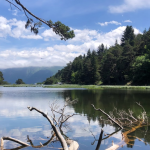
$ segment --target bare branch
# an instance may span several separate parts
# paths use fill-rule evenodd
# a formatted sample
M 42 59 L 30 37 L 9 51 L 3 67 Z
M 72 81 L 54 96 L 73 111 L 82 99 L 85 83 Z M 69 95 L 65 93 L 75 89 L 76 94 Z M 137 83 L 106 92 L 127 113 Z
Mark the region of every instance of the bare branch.
M 5 146 L 4 145 L 4 140 L 9 140 L 15 142 L 19 144 L 21 144 L 21 145 L 26 147 L 27 146 L 31 146 L 29 145 L 28 144 L 14 138 L 8 137 L 2 137 L 1 140 L 1 147 Z
M 53 134 L 51 138 L 46 142 L 42 144 L 35 146 L 32 141 L 29 137 L 28 135 L 27 137 L 29 143 L 30 141 L 31 146 L 34 148 L 39 148 L 43 147 L 47 145 L 51 142 L 52 142 L 52 141 L 55 136 L 55 134 Z
M 136 104 L 140 106 L 143 110 L 145 112 L 146 112 L 144 108 L 140 103 L 141 102 L 138 103 L 137 101 Z
M 121 130 L 122 129 L 120 129 L 108 135 L 107 133 L 108 136 L 102 139 L 103 140 L 107 139 Z
M 96 109 L 94 105 L 92 104 L 91 104 L 95 110 L 100 111 L 105 115 L 109 118 L 107 119 L 110 119 L 112 121 L 121 128 L 123 129 L 123 127 L 117 122 L 112 118 L 105 112 L 99 108 L 100 109 Z
M 13 0 L 16 2 L 12 3 L 14 2 L 10 2 L 10 0 L 5 0 L 9 3 L 11 4 L 9 5 L 13 5 L 20 10 L 22 9 L 24 12 L 24 13 L 28 19 L 26 24 L 25 27 L 26 29 L 28 26 L 29 19 L 31 23 L 30 25 L 31 29 L 31 33 L 32 31 L 36 34 L 38 34 L 38 28 L 35 27 L 39 26 L 38 27 L 42 26 L 40 24 L 44 23 L 44 24 L 53 29 L 53 31 L 61 37 L 61 40 L 65 40 L 65 41 L 71 38 L 74 38 L 75 36 L 74 32 L 73 30 L 69 30 L 71 29 L 67 26 L 63 24 L 59 21 L 58 21 L 54 23 L 50 20 L 49 21 L 45 21 L 45 20 L 40 18 L 35 15 L 24 6 L 20 1 L 21 0 Z M 28 14 L 34 18 L 40 21 L 39 23 L 34 23 L 33 19 L 30 18 L 27 14 Z M 15 3 L 21 7 L 21 9 L 17 7 L 14 3 Z M 33 23 L 35 24 L 32 24 Z
M 50 28 L 54 28 L 50 26 L 47 22 L 42 19 L 38 17 L 32 13 L 25 7 L 23 7 L 25 6 L 21 4 L 19 0 L 15 0 L 16 3 L 21 6 L 24 11 L 26 11 L 32 16 L 38 20 L 49 26 Z

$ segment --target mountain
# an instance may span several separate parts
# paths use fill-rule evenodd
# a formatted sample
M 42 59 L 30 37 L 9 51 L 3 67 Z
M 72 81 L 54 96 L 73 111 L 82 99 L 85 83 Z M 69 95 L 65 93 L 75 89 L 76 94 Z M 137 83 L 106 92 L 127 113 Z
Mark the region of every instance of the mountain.
M 64 67 L 60 66 L 55 66 L 51 67 L 33 67 L 17 68 L 1 69 L 0 70 L 1 71 L 2 71 L 5 82 L 6 80 L 7 82 L 12 84 L 16 82 L 16 80 L 20 78 L 21 79 L 27 84 L 32 84 L 45 81 L 45 80 L 51 76 L 52 76 L 58 72 L 58 70 L 60 70 Z

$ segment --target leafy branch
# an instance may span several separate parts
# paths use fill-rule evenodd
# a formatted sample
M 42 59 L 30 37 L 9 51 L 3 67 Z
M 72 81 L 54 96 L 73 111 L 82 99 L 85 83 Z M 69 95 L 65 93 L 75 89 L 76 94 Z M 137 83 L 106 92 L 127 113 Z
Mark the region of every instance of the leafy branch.
M 25 15 L 26 15 L 27 19 L 27 21 L 25 25 L 25 29 L 26 28 L 30 27 L 31 31 L 32 32 L 37 35 L 39 31 L 38 32 L 38 27 L 41 27 L 42 23 L 53 29 L 53 33 L 54 32 L 60 36 L 61 38 L 61 40 L 65 40 L 65 41 L 69 39 L 71 39 L 75 37 L 74 31 L 72 30 L 70 30 L 70 28 L 64 24 L 63 24 L 59 21 L 58 21 L 54 23 L 50 20 L 48 21 L 44 21 L 46 20 L 42 19 L 35 15 L 24 6 L 20 1 L 21 0 L 4 0 L 6 1 L 21 11 L 22 10 L 23 10 Z M 29 15 L 38 20 L 38 22 L 34 22 L 33 19 L 29 17 Z M 18 7 L 19 5 L 21 8 L 21 9 Z

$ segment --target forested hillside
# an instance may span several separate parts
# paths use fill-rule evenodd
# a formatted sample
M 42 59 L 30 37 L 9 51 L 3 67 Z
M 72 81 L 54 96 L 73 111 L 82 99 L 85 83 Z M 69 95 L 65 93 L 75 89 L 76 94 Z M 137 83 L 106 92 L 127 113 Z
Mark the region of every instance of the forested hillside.
M 95 50 L 88 50 L 86 55 L 76 57 L 73 61 L 74 62 L 69 62 L 66 67 L 65 67 L 60 71 L 53 77 L 63 82 L 63 83 L 82 84 L 97 84 L 101 83 L 105 85 L 122 85 L 126 84 L 139 85 L 150 85 L 150 28 L 148 31 L 144 30 L 143 34 L 134 35 L 134 30 L 132 26 L 127 26 L 122 36 L 120 45 L 116 40 L 115 44 L 108 49 L 102 44 Z

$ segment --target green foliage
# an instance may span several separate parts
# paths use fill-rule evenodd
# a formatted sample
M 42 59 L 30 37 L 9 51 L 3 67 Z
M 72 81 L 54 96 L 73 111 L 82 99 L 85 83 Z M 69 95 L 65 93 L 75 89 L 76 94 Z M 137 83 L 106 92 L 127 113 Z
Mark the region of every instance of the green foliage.
M 45 82 L 44 80 L 44 84 L 47 85 L 56 84 L 59 80 L 53 76 L 54 77 L 47 78 Z
M 134 30 L 132 26 L 127 26 L 122 36 L 121 40 L 121 44 L 120 44 L 116 41 L 114 46 L 113 46 L 108 49 L 102 44 L 98 46 L 97 51 L 93 50 L 92 52 L 89 48 L 86 55 L 81 56 L 77 57 L 65 67 L 57 73 L 54 77 L 55 77 L 65 83 L 74 84 L 83 84 L 87 85 L 103 83 L 105 85 L 124 85 L 128 83 L 131 83 L 135 85 L 150 85 L 150 68 L 150 30 L 146 31 L 145 30 L 143 36 L 142 34 L 134 35 Z
M 0 84 L 3 84 L 3 79 L 4 81 L 3 74 L 0 70 Z
M 150 69 L 149 71 L 150 65 L 150 60 L 148 56 L 149 55 L 141 55 L 143 56 L 138 56 L 135 60 L 132 66 L 133 78 L 133 84 L 140 85 L 150 85 L 150 77 L 149 79 L 150 75 Z
M 74 32 L 72 29 L 70 32 L 70 28 L 67 26 L 63 24 L 59 21 L 58 21 L 54 23 L 53 24 L 51 20 L 50 19 L 50 23 L 53 29 L 53 31 L 61 37 L 61 40 L 67 40 L 71 38 L 74 38 L 75 36 Z
M 17 81 L 16 79 L 16 84 L 25 84 L 22 79 L 18 79 Z
M 72 72 L 71 77 L 71 83 L 73 83 L 73 84 L 79 81 L 79 75 L 77 70 L 76 72 Z
M 74 31 L 73 30 L 69 30 L 71 29 L 67 26 L 63 24 L 59 21 L 58 21 L 54 23 L 50 20 L 50 21 L 45 22 L 47 23 L 49 27 L 53 29 L 53 33 L 54 32 L 60 36 L 61 38 L 61 40 L 66 40 L 71 39 L 75 37 Z M 31 30 L 31 32 L 35 33 L 37 35 L 39 31 L 38 27 L 41 27 L 42 23 L 40 20 L 40 22 L 36 22 L 36 23 L 32 20 L 34 19 L 29 18 L 28 19 L 25 25 L 25 28 L 30 28 Z
M 134 30 L 132 26 L 127 26 L 122 36 L 121 40 L 122 44 L 120 45 L 125 46 L 123 45 L 127 42 L 132 46 L 134 46 L 134 41 L 135 35 L 134 34 Z

